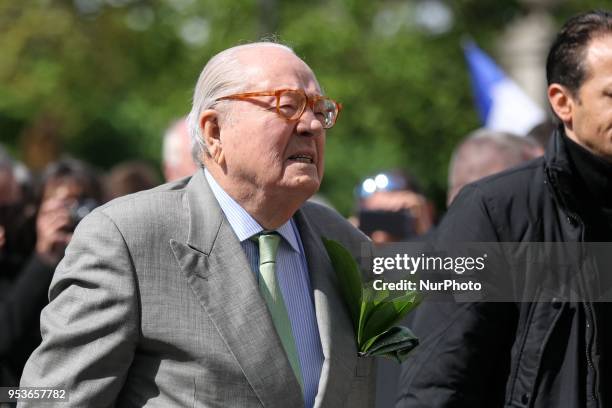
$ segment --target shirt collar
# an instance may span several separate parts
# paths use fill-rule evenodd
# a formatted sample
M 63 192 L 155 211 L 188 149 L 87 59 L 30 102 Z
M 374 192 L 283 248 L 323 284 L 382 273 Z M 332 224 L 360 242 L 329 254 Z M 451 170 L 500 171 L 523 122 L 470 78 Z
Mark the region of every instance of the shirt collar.
M 237 236 L 240 242 L 242 242 L 263 231 L 263 227 L 239 204 L 230 196 L 221 187 L 207 169 L 204 169 L 206 178 L 214 195 L 226 217 L 231 227 Z M 292 218 L 275 230 L 290 244 L 294 251 L 301 253 L 300 248 L 296 234 L 297 229 Z

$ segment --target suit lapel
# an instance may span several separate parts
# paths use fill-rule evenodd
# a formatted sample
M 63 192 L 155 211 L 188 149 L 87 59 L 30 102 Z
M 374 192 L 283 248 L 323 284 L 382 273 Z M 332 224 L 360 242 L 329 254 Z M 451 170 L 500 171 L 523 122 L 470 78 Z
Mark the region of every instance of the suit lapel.
M 315 407 L 336 407 L 343 406 L 352 380 L 354 376 L 357 356 L 356 342 L 351 320 L 339 292 L 336 287 L 335 274 L 320 237 L 300 209 L 295 217 L 300 233 L 308 265 L 314 297 L 315 309 L 324 358 L 317 396 L 315 402 Z
M 225 217 L 210 188 L 201 170 L 192 179 L 187 188 L 187 197 L 190 214 L 189 238 L 187 244 L 171 241 L 172 248 L 186 278 L 199 301 L 243 371 L 245 376 L 264 407 L 304 406 L 300 388 L 285 354 L 264 301 L 259 292 L 256 280 L 247 260 L 242 247 Z

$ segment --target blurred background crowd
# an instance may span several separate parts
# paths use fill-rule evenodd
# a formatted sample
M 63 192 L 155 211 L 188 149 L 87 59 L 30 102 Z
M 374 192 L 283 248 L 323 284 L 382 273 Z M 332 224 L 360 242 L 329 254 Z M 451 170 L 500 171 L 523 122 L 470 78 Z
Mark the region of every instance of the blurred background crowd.
M 5 386 L 18 386 L 22 369 L 29 355 L 40 342 L 39 314 L 47 302 L 47 293 L 55 268 L 61 259 L 78 223 L 96 207 L 110 200 L 135 192 L 155 187 L 161 183 L 160 170 L 145 161 L 139 160 L 124 161 L 115 165 L 106 172 L 82 160 L 67 156 L 51 162 L 39 173 L 34 173 L 22 163 L 16 160 L 0 144 L 0 328 L 0 385 Z M 191 158 L 190 143 L 184 120 L 180 120 L 170 125 L 164 136 L 162 173 L 166 182 L 189 176 L 197 169 Z
M 345 105 L 341 117 L 327 138 L 325 179 L 316 200 L 337 209 L 378 243 L 417 239 L 429 233 L 463 185 L 542 154 L 552 127 L 545 101 L 544 58 L 558 25 L 570 15 L 596 7 L 611 7 L 611 1 L 573 0 L 324 0 L 307 2 L 270 0 L 29 0 L 21 2 L 0 1 L 0 212 L 0 386 L 17 385 L 24 362 L 40 340 L 38 320 L 55 266 L 60 260 L 78 222 L 95 207 L 107 201 L 189 175 L 198 170 L 191 159 L 190 140 L 182 117 L 190 110 L 190 98 L 198 73 L 211 55 L 224 48 L 274 33 L 291 46 L 314 69 L 327 94 Z M 528 122 L 493 123 L 497 107 L 485 91 L 504 76 L 520 91 Z

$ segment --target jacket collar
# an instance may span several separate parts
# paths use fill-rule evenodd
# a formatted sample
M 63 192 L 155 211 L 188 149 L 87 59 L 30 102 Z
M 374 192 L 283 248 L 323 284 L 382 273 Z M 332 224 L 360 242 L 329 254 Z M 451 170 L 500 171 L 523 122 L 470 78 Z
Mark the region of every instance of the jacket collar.
M 189 213 L 189 229 L 187 245 L 194 249 L 209 256 L 224 219 L 223 213 L 204 175 L 204 171 L 202 170 L 195 173 L 191 178 L 186 188 Z
M 580 183 L 575 173 L 570 159 L 565 140 L 566 136 L 562 123 L 554 132 L 549 143 L 544 156 L 545 166 L 546 181 L 553 196 L 560 206 L 569 216 L 572 224 L 582 223 L 579 215 Z

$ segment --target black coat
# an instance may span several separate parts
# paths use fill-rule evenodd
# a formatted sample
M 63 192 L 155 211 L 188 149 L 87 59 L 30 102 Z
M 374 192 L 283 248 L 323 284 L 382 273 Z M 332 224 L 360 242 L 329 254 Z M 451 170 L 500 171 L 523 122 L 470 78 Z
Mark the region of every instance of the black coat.
M 602 399 L 601 369 L 598 358 L 600 351 L 595 326 L 597 307 L 588 302 L 576 303 L 557 301 L 526 303 L 470 303 L 426 302 L 417 309 L 412 327 L 422 343 L 404 364 L 399 384 L 397 407 L 448 407 L 491 408 L 496 407 L 577 408 L 609 406 Z M 479 181 L 465 187 L 452 205 L 437 231 L 437 239 L 452 241 L 479 242 L 582 242 L 588 227 L 580 211 L 578 191 L 580 186 L 570 161 L 562 132 L 558 130 L 552 139 L 544 157 Z
M 36 255 L 32 255 L 26 264 L 17 275 L 14 280 L 3 282 L 0 286 L 0 386 L 18 386 L 20 377 L 25 363 L 32 352 L 41 343 L 40 324 L 40 312 L 48 302 L 48 291 L 54 270 L 54 266 L 48 265 L 40 260 Z

